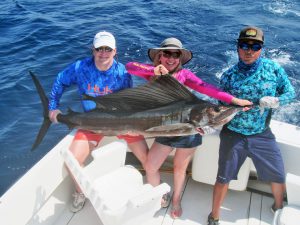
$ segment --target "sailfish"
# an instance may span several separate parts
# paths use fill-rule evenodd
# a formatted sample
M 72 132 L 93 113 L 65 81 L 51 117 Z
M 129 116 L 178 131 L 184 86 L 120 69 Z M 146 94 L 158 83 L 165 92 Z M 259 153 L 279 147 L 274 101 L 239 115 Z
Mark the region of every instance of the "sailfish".
M 166 136 L 180 136 L 196 134 L 204 127 L 219 127 L 227 123 L 239 112 L 243 110 L 241 106 L 224 105 L 220 105 L 205 101 L 200 99 L 192 93 L 183 85 L 170 75 L 158 76 L 145 84 L 132 88 L 125 89 L 118 92 L 103 96 L 93 97 L 87 95 L 83 96 L 83 100 L 90 100 L 96 103 L 95 109 L 87 112 L 75 112 L 69 109 L 67 113 L 57 114 L 57 121 L 66 125 L 71 129 L 77 128 L 87 130 L 107 136 L 112 136 L 124 134 L 131 132 L 149 137 Z M 51 122 L 48 116 L 48 99 L 37 77 L 30 71 L 31 76 L 41 100 L 43 107 L 43 114 L 44 120 L 36 139 L 32 147 L 32 151 L 39 145 L 46 134 Z

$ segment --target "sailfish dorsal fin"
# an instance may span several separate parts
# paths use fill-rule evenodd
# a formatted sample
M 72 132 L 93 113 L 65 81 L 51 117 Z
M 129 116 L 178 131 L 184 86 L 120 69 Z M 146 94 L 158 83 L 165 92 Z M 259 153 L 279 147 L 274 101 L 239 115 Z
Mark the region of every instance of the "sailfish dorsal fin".
M 125 89 L 118 92 L 103 96 L 93 97 L 85 95 L 84 98 L 95 102 L 97 106 L 97 109 L 101 109 L 103 111 L 118 111 L 120 110 L 128 112 L 134 112 L 156 108 L 161 107 L 179 101 L 192 102 L 200 100 L 193 94 L 183 85 L 170 75 L 164 75 L 162 76 L 158 76 L 151 80 L 145 84 L 132 88 Z

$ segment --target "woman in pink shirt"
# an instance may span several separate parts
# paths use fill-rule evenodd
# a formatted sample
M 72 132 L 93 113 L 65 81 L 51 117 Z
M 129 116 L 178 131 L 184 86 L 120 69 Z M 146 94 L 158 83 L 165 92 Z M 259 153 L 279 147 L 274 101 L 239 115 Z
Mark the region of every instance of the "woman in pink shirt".
M 192 59 L 192 52 L 182 47 L 182 43 L 177 38 L 166 38 L 161 44 L 159 48 L 153 48 L 148 50 L 148 54 L 154 66 L 147 64 L 143 64 L 135 62 L 131 62 L 126 65 L 128 73 L 142 77 L 148 80 L 155 75 L 161 75 L 170 74 L 178 80 L 179 82 L 196 91 L 222 101 L 242 106 L 251 105 L 251 102 L 241 99 L 236 98 L 229 94 L 203 81 L 190 71 L 181 67 Z M 186 174 L 186 170 L 189 163 L 192 158 L 197 146 L 201 145 L 202 141 L 202 137 L 199 133 L 195 135 L 174 137 L 157 137 L 150 149 L 148 154 L 145 166 L 147 180 L 151 185 L 156 186 L 160 184 L 160 176 L 159 169 L 170 153 L 174 149 L 176 149 L 173 163 L 174 165 L 174 191 L 172 201 L 171 217 L 175 219 L 182 215 L 181 200 L 181 194 Z M 167 207 L 169 203 L 170 195 L 168 194 L 162 198 L 162 207 Z

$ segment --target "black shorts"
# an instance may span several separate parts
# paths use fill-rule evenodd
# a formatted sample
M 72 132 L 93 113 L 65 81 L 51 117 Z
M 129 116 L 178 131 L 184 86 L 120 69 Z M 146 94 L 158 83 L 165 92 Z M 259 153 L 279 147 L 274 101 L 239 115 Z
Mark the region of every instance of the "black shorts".
M 159 137 L 155 138 L 155 141 L 158 143 L 175 148 L 193 148 L 198 146 L 202 144 L 202 137 L 200 134 L 196 134 L 194 135 L 185 136 L 167 137 Z

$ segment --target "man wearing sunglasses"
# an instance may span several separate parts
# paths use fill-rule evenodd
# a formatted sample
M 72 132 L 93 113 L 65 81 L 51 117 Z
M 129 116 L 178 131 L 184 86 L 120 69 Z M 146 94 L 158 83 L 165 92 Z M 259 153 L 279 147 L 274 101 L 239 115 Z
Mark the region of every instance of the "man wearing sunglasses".
M 261 56 L 264 42 L 264 35 L 262 30 L 256 27 L 249 26 L 241 30 L 237 42 L 237 50 L 239 58 L 239 62 L 228 70 L 223 73 L 220 83 L 223 90 L 239 98 L 246 99 L 252 102 L 257 107 L 252 107 L 250 110 L 238 113 L 230 122 L 223 127 L 220 136 L 220 141 L 218 171 L 215 185 L 214 186 L 212 210 L 208 217 L 208 225 L 219 225 L 220 209 L 228 189 L 229 181 L 237 179 L 237 175 L 241 166 L 247 157 L 251 158 L 256 168 L 258 177 L 260 180 L 271 183 L 271 187 L 274 198 L 274 202 L 270 209 L 274 212 L 278 209 L 283 207 L 283 197 L 285 190 L 285 175 L 283 161 L 282 157 L 274 136 L 270 129 L 269 124 L 271 119 L 272 109 L 288 103 L 295 97 L 295 93 L 286 73 L 283 68 L 276 63 Z M 263 112 L 260 108 L 264 108 Z
M 60 99 L 65 89 L 72 85 L 76 85 L 81 98 L 84 94 L 95 97 L 108 94 L 119 91 L 123 89 L 132 87 L 132 79 L 130 74 L 126 70 L 124 65 L 114 59 L 116 55 L 116 42 L 114 36 L 110 33 L 105 31 L 101 31 L 94 36 L 92 50 L 92 56 L 75 62 L 59 73 L 53 85 L 49 100 L 49 117 L 52 122 L 57 122 L 56 118 L 60 111 L 58 108 Z M 103 137 L 101 134 L 91 132 L 84 130 L 78 130 L 75 135 L 70 147 L 70 150 L 74 155 L 82 166 L 90 153 L 99 143 Z M 117 137 L 123 139 L 127 142 L 128 146 L 140 161 L 143 166 L 145 162 L 148 148 L 143 136 L 137 135 L 132 136 L 128 135 L 121 135 Z M 77 184 L 76 186 L 76 190 L 70 210 L 74 212 L 81 210 L 85 202 L 85 197 Z M 93 101 L 87 100 L 82 100 L 82 105 L 85 112 L 93 109 L 97 106 Z

